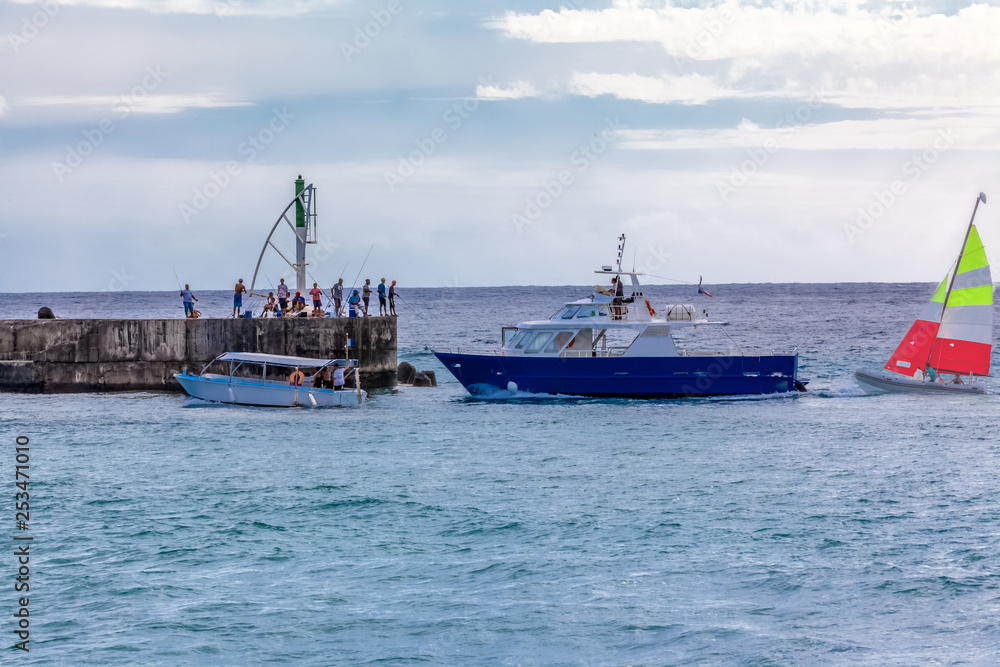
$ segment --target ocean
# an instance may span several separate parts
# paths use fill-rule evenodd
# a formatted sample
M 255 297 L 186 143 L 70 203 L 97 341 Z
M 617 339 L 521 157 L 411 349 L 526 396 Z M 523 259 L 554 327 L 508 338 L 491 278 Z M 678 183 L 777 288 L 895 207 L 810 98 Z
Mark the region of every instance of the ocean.
M 399 360 L 436 371 L 440 386 L 377 394 L 363 408 L 283 410 L 220 406 L 157 393 L 0 396 L 0 471 L 6 491 L 5 538 L 14 545 L 14 437 L 30 437 L 31 505 L 30 655 L 7 649 L 1 662 L 43 664 L 383 664 L 626 665 L 996 664 L 1000 651 L 1000 397 L 984 396 L 865 395 L 852 380 L 856 367 L 880 368 L 935 288 L 930 284 L 759 284 L 714 286 L 712 300 L 685 286 L 647 286 L 653 304 L 690 303 L 729 323 L 725 331 L 744 349 L 797 350 L 809 392 L 778 396 L 637 401 L 564 397 L 471 398 L 434 358 L 431 349 L 495 348 L 503 325 L 550 316 L 563 301 L 587 295 L 587 287 L 400 289 Z M 33 317 L 42 304 L 64 317 L 181 317 L 177 293 L 0 294 L 0 318 Z M 16 642 L 15 548 L 0 554 L 0 629 L 7 647 Z M 232 309 L 229 292 L 194 292 L 205 315 L 224 316 Z

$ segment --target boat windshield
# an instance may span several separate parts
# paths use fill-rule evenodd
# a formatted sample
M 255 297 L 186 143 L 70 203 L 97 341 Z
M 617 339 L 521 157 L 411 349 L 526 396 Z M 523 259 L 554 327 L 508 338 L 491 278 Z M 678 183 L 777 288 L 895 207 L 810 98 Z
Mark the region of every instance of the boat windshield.
M 601 305 L 586 305 L 581 307 L 576 315 L 577 319 L 601 316 L 606 316 L 607 312 L 605 306 Z
M 568 306 L 563 310 L 561 315 L 561 319 L 572 319 L 580 309 L 580 306 Z

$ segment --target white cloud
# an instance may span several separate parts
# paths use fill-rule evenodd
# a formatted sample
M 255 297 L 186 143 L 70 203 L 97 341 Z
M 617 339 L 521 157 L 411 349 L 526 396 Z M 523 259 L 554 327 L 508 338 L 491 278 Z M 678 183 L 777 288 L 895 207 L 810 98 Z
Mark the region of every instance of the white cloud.
M 666 76 L 661 78 L 647 77 L 636 74 L 603 74 L 594 73 L 573 73 L 570 83 L 570 91 L 575 94 L 590 97 L 609 94 L 620 98 L 655 103 L 703 104 L 713 100 L 739 96 L 739 92 L 718 85 L 712 78 L 696 74 L 684 76 Z
M 142 113 L 176 113 L 193 108 L 220 108 L 254 106 L 251 102 L 225 99 L 219 96 L 207 95 L 155 95 L 151 94 L 142 97 L 91 95 L 87 96 L 62 95 L 21 98 L 12 103 L 12 107 L 77 107 L 86 109 L 111 111 L 126 108 L 131 112 Z
M 624 98 L 671 103 L 732 97 L 772 96 L 778 94 L 806 95 L 811 88 L 823 88 L 826 101 L 850 107 L 900 108 L 918 106 L 992 106 L 1000 102 L 1000 39 L 1000 7 L 976 4 L 950 15 L 930 14 L 918 8 L 899 9 L 891 5 L 874 10 L 853 2 L 840 3 L 832 9 L 828 4 L 753 6 L 728 2 L 711 8 L 676 7 L 668 3 L 655 7 L 646 2 L 622 1 L 605 10 L 546 10 L 536 14 L 509 13 L 489 24 L 512 38 L 542 43 L 585 43 L 650 42 L 660 44 L 668 57 L 662 64 L 674 67 L 684 77 L 699 75 L 709 80 L 690 79 L 690 94 L 674 94 L 675 77 L 637 79 L 633 73 L 567 74 L 581 95 L 593 89 Z
M 157 14 L 194 14 L 226 16 L 295 16 L 322 10 L 335 5 L 342 4 L 342 0 L 264 0 L 260 1 L 244 0 L 58 0 L 58 4 L 64 6 L 85 6 L 109 9 L 127 9 L 145 11 Z M 36 0 L 10 0 L 15 4 L 35 4 Z
M 768 145 L 781 149 L 827 151 L 850 150 L 923 150 L 932 148 L 937 144 L 945 149 L 1000 150 L 1000 132 L 992 116 L 950 116 L 927 118 L 852 120 L 815 124 L 792 125 L 780 128 L 761 128 L 745 119 L 738 127 L 703 130 L 625 130 L 621 148 L 643 150 L 703 150 L 758 147 Z
M 481 84 L 476 87 L 476 97 L 480 99 L 502 100 L 505 99 L 509 100 L 536 97 L 540 94 L 529 81 L 516 81 L 506 86 L 500 85 L 489 85 Z

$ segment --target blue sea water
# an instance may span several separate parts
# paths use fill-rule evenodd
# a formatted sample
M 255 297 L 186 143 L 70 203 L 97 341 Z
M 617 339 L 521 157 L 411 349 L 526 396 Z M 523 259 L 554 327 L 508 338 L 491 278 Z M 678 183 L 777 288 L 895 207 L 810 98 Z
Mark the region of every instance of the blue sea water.
M 169 394 L 0 395 L 0 478 L 11 499 L 14 436 L 31 437 L 31 654 L 3 650 L 0 661 L 45 664 L 529 664 L 560 665 L 997 664 L 1000 653 L 1000 399 L 996 396 L 865 396 L 850 377 L 855 367 L 881 367 L 934 286 L 874 284 L 802 285 L 718 285 L 714 302 L 685 287 L 649 287 L 654 304 L 692 302 L 731 324 L 726 329 L 741 346 L 797 349 L 810 392 L 786 396 L 642 401 L 523 396 L 473 400 L 433 358 L 430 348 L 495 347 L 501 325 L 551 314 L 561 301 L 586 294 L 579 286 L 403 290 L 399 326 L 399 358 L 439 372 L 435 389 L 402 388 L 355 409 L 260 409 L 212 405 Z M 30 317 L 44 304 L 63 316 L 181 316 L 173 293 L 2 295 L 0 317 Z M 13 644 L 13 549 L 0 549 L 0 630 L 6 647 Z M 230 306 L 228 292 L 199 294 L 205 315 L 224 315 Z M 14 504 L 7 501 L 4 535 L 12 545 Z

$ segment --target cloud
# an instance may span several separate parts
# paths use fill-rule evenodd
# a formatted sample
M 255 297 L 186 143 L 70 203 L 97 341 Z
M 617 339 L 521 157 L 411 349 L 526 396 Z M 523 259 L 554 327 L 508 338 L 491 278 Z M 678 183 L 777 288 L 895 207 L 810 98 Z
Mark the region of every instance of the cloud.
M 693 105 L 704 104 L 713 100 L 740 96 L 739 92 L 718 85 L 712 78 L 696 74 L 685 76 L 666 76 L 662 78 L 648 77 L 635 74 L 603 74 L 594 73 L 573 73 L 570 83 L 570 91 L 575 94 L 590 97 L 608 94 L 619 98 L 654 103 L 676 103 Z
M 225 99 L 220 96 L 206 95 L 146 95 L 141 97 L 92 95 L 86 96 L 62 95 L 20 98 L 11 105 L 21 107 L 76 107 L 100 110 L 109 110 L 126 108 L 131 112 L 161 114 L 177 113 L 189 109 L 197 108 L 204 109 L 254 106 L 253 102 Z
M 792 125 L 776 128 L 762 128 L 744 119 L 736 128 L 661 130 L 625 130 L 621 148 L 637 150 L 707 150 L 733 148 L 752 148 L 766 145 L 779 149 L 824 151 L 859 150 L 926 150 L 938 145 L 947 149 L 986 150 L 1000 150 L 1000 130 L 991 116 L 948 116 L 929 118 L 886 118 Z
M 2 119 L 6 112 L 7 105 L 4 97 L 0 95 L 0 119 Z
M 478 85 L 476 89 L 476 97 L 480 99 L 501 100 L 509 100 L 536 97 L 540 94 L 529 81 L 515 81 L 507 86 L 482 84 Z
M 890 4 L 876 10 L 850 1 L 826 5 L 776 3 L 773 7 L 726 3 L 706 8 L 677 7 L 667 3 L 657 7 L 644 2 L 621 2 L 602 10 L 549 9 L 533 15 L 511 12 L 487 24 L 511 38 L 539 43 L 653 43 L 661 45 L 667 57 L 659 65 L 673 68 L 683 77 L 698 75 L 709 80 L 677 81 L 666 75 L 660 83 L 645 73 L 646 80 L 634 78 L 635 66 L 622 65 L 617 73 L 611 58 L 604 72 L 585 75 L 566 73 L 577 93 L 587 95 L 596 90 L 628 99 L 670 103 L 696 103 L 701 100 L 781 94 L 806 95 L 811 88 L 824 88 L 828 102 L 848 107 L 893 108 L 942 105 L 995 106 L 1000 99 L 1000 39 L 1000 7 L 976 4 L 949 15 L 929 13 L 918 6 L 901 9 Z
M 343 4 L 342 0 L 139 0 L 59 0 L 59 6 L 86 6 L 104 9 L 124 9 L 145 11 L 156 14 L 194 14 L 226 16 L 295 16 L 323 10 L 332 6 Z M 15 4 L 34 4 L 36 0 L 11 0 Z

